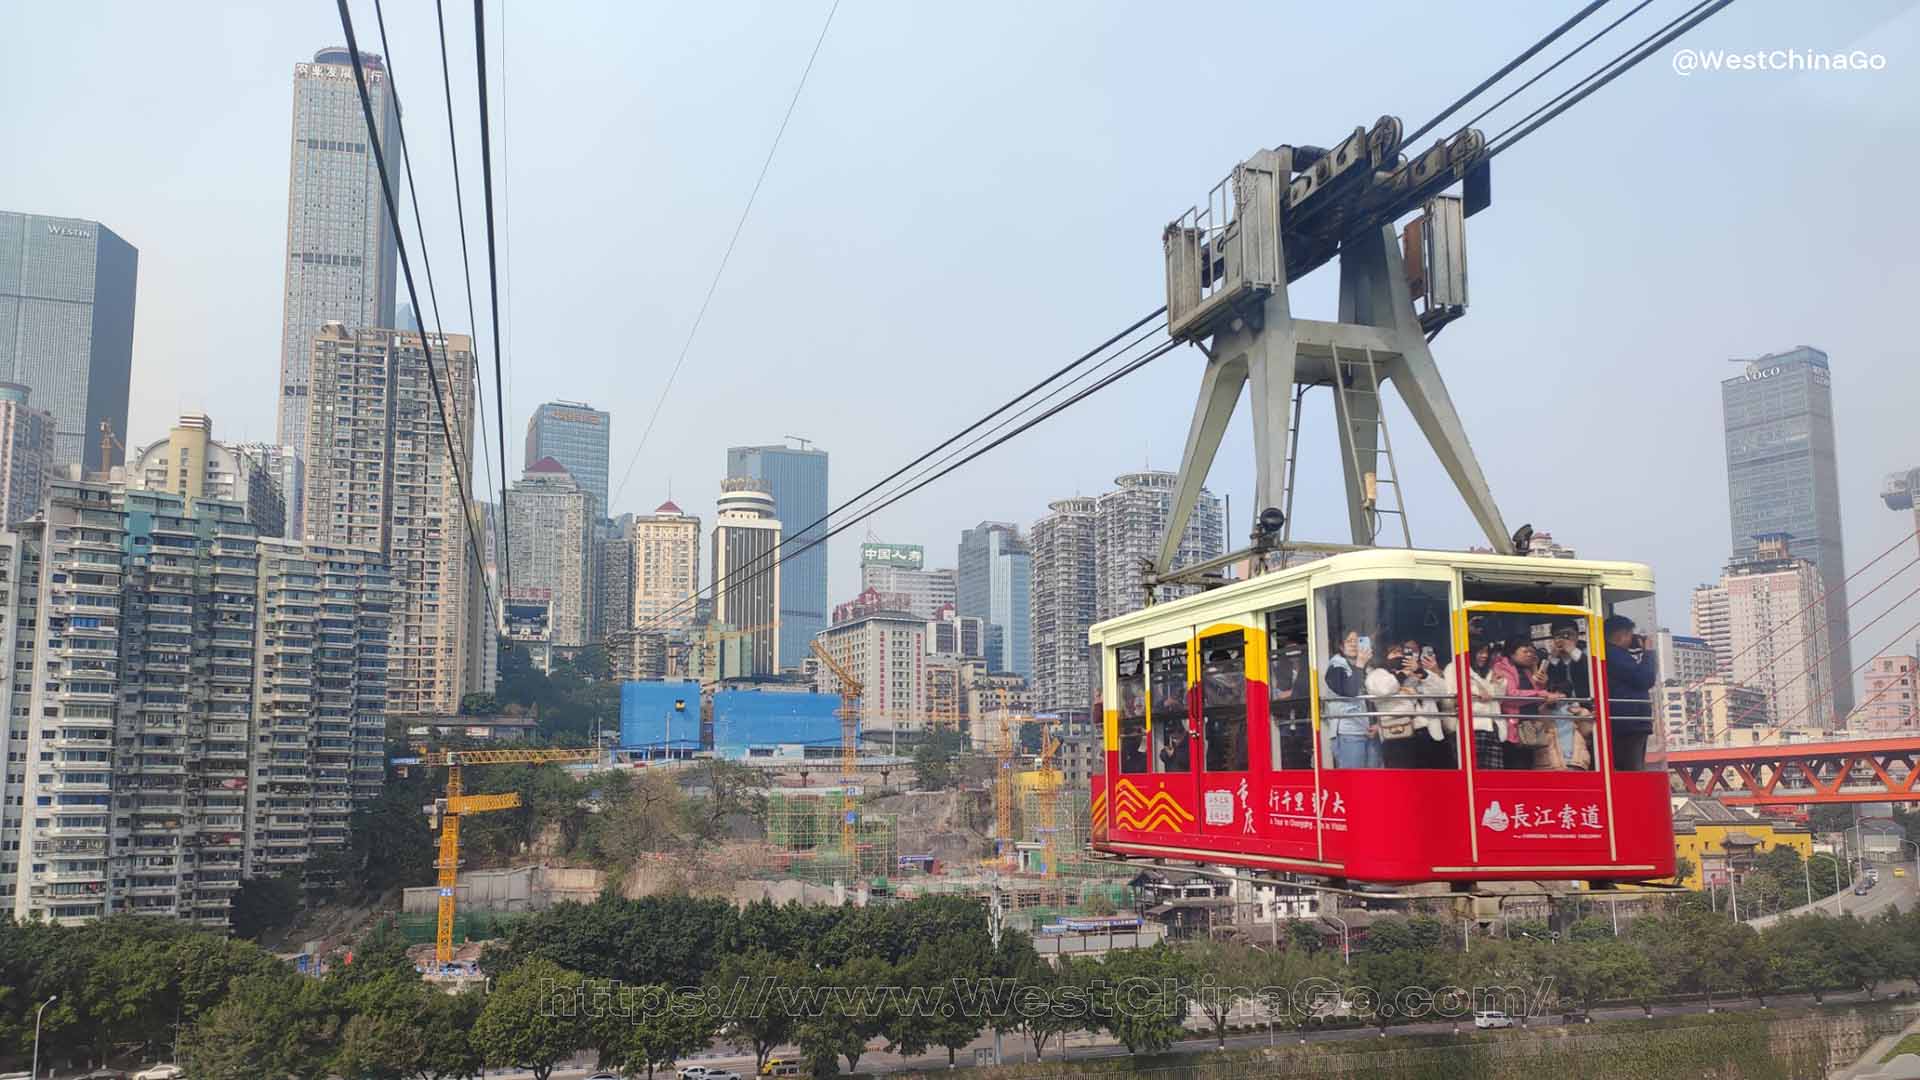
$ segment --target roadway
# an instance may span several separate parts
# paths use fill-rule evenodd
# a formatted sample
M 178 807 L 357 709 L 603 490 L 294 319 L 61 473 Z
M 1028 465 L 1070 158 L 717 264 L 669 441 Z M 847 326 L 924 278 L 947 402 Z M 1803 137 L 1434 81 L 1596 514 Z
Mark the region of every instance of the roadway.
M 1282 1029 L 1229 1036 L 1224 1043 L 1227 1050 L 1249 1050 L 1267 1046 L 1304 1043 L 1376 1042 L 1382 1035 L 1377 1027 L 1294 1030 Z M 878 1074 L 918 1070 L 929 1071 L 947 1069 L 946 1051 L 907 1057 L 874 1049 L 860 1058 L 860 1072 Z M 1066 1060 L 1108 1059 L 1128 1056 L 1125 1047 L 1103 1035 L 1076 1034 L 1067 1048 Z M 1698 1015 L 1711 1012 L 1756 1010 L 1762 1006 L 1757 1000 L 1738 998 L 1718 1000 L 1711 1009 L 1702 1001 L 1653 1006 L 1655 1017 Z M 675 1069 L 695 1064 L 734 1071 L 745 1079 L 754 1076 L 754 1057 L 721 1051 L 689 1057 L 678 1062 Z M 1391 1036 L 1418 1035 L 1475 1034 L 1470 1020 L 1395 1025 L 1387 1031 Z M 1003 1037 L 1003 1061 L 1010 1065 L 1032 1062 L 1031 1043 L 1015 1034 Z M 1171 1052 L 1184 1055 L 1203 1054 L 1221 1048 L 1215 1039 L 1205 1035 L 1176 1042 Z M 593 1072 L 590 1054 L 552 1072 L 552 1080 L 582 1080 Z M 1634 1020 L 1647 1016 L 1637 1005 L 1593 1009 L 1593 1020 Z M 975 1050 L 992 1048 L 991 1033 L 976 1040 L 956 1055 L 957 1064 L 964 1068 L 973 1064 Z M 1812 995 L 1780 995 L 1767 998 L 1766 1007 L 1814 1006 Z M 1824 994 L 1826 1004 L 1869 1001 L 1864 991 Z M 532 1073 L 507 1070 L 486 1072 L 484 1080 L 532 1080 Z M 1548 1017 L 1534 1017 L 1529 1026 L 1559 1026 L 1557 1011 Z M 1058 1040 L 1049 1044 L 1046 1061 L 1062 1061 Z M 1912 988 L 1908 983 L 1892 983 L 1881 990 L 1881 996 Z M 793 1047 L 781 1047 L 774 1056 L 791 1059 L 797 1055 Z M 659 1075 L 672 1076 L 672 1069 Z M 1500 1035 L 1499 1030 L 1482 1034 Z
M 1911 911 L 1920 897 L 1920 879 L 1915 879 L 1911 865 L 1900 866 L 1908 872 L 1905 876 L 1893 876 L 1894 864 L 1881 864 L 1878 884 L 1868 889 L 1866 895 L 1856 895 L 1850 885 L 1832 896 L 1778 914 L 1758 917 L 1746 921 L 1756 929 L 1765 929 L 1784 915 L 1799 916 L 1817 912 L 1832 915 L 1847 913 L 1862 918 L 1871 918 L 1892 907 Z

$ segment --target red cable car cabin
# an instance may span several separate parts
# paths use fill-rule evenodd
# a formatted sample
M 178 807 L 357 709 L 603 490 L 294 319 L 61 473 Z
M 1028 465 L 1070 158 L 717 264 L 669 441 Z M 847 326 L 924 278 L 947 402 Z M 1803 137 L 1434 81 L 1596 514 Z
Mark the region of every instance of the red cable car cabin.
M 1664 755 L 1648 698 L 1653 668 L 1649 642 L 1626 634 L 1628 613 L 1651 610 L 1652 575 L 1645 565 L 1380 548 L 1340 554 L 1129 614 L 1091 627 L 1097 715 L 1103 718 L 1105 773 L 1092 778 L 1092 848 L 1112 855 L 1250 867 L 1362 883 L 1534 880 L 1638 881 L 1671 877 L 1675 861 Z

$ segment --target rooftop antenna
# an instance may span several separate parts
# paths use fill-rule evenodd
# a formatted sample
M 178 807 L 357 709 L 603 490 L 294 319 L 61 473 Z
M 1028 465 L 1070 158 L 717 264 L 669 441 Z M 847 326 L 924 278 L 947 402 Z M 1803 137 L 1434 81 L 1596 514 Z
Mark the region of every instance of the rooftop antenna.
M 812 444 L 811 440 L 795 435 L 782 435 L 782 439 L 791 440 L 800 444 L 798 448 L 804 451 L 810 449 Z

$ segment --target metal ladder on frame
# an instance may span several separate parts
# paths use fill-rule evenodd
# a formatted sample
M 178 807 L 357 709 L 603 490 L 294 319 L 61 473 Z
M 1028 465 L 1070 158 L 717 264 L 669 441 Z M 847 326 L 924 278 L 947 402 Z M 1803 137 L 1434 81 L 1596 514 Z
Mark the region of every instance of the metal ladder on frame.
M 1358 426 L 1351 405 L 1355 398 L 1371 397 L 1378 438 L 1371 441 L 1375 454 L 1375 468 L 1361 475 L 1361 494 L 1368 524 L 1368 543 L 1377 543 L 1382 527 L 1381 518 L 1386 515 L 1398 516 L 1405 546 L 1412 547 L 1408 518 L 1405 511 L 1381 395 L 1378 372 L 1371 349 L 1361 349 L 1362 360 L 1343 359 L 1339 347 L 1333 346 L 1334 371 L 1333 390 L 1339 399 L 1342 435 L 1347 452 L 1358 467 Z M 1385 456 L 1387 471 L 1385 478 L 1379 475 L 1378 458 Z M 1382 494 L 1389 495 L 1391 506 L 1382 505 Z

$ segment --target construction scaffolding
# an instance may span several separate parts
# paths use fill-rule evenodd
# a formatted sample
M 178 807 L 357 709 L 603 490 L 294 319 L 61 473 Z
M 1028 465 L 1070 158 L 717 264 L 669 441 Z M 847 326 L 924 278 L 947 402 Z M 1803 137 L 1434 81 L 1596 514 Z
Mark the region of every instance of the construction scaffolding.
M 897 872 L 897 830 L 895 816 L 846 808 L 843 793 L 824 788 L 808 794 L 776 793 L 768 795 L 767 838 L 775 856 L 761 877 L 790 878 L 819 883 L 888 876 Z M 845 843 L 851 835 L 855 859 L 848 859 Z

